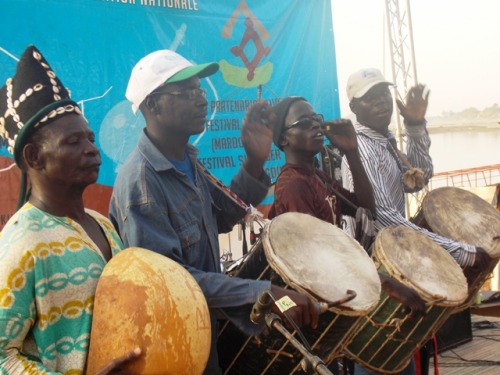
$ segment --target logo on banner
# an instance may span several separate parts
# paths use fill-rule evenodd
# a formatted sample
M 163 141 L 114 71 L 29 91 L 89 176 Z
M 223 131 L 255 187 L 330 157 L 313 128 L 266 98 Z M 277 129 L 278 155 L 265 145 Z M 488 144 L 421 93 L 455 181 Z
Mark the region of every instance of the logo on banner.
M 244 88 L 250 88 L 265 84 L 270 80 L 273 70 L 273 64 L 269 62 L 259 65 L 264 57 L 268 55 L 270 51 L 270 47 L 265 47 L 263 42 L 269 38 L 269 34 L 264 25 L 260 22 L 247 5 L 245 0 L 242 0 L 238 6 L 230 16 L 228 20 L 224 26 L 221 34 L 223 38 L 231 38 L 238 19 L 241 14 L 245 17 L 244 19 L 245 31 L 239 45 L 232 47 L 230 50 L 233 55 L 239 58 L 243 66 L 234 65 L 223 59 L 219 62 L 220 68 L 224 81 L 231 85 Z

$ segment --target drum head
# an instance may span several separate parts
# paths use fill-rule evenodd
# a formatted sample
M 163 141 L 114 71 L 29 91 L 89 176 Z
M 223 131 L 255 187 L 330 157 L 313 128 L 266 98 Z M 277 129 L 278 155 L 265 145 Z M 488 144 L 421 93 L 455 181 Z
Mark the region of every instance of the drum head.
M 482 247 L 488 252 L 491 257 L 495 258 L 500 256 L 500 240 L 493 240 L 493 238 L 500 235 L 500 212 L 491 205 L 476 195 L 468 191 L 453 187 L 443 187 L 430 191 L 423 200 L 422 207 L 427 224 L 433 232 L 460 242 Z
M 463 302 L 466 298 L 468 289 L 466 279 L 460 267 L 450 254 L 425 235 L 408 227 L 397 225 L 382 229 L 377 235 L 374 247 L 374 255 L 385 267 L 389 275 L 418 292 L 421 298 L 427 301 L 446 306 L 455 306 Z
M 381 290 L 380 280 L 374 263 L 358 242 L 351 238 L 336 226 L 306 214 L 298 213 L 285 213 L 272 220 L 265 228 L 263 234 L 263 242 L 267 260 L 271 266 L 287 284 L 297 290 L 307 293 L 314 299 L 329 302 L 336 301 L 345 297 L 347 290 L 354 290 L 358 295 L 341 307 L 354 311 L 360 315 L 365 313 L 377 304 Z

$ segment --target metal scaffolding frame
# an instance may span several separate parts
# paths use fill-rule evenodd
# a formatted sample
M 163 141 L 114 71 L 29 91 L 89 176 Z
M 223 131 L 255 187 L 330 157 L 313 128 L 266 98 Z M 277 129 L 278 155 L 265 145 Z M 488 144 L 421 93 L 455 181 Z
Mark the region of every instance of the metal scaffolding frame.
M 404 102 L 409 89 L 418 83 L 417 76 L 417 71 L 413 39 L 410 0 L 403 1 L 397 0 L 385 0 L 385 11 L 388 44 L 389 44 L 390 61 L 392 72 L 392 80 L 396 85 L 393 87 L 394 99 L 398 99 Z M 394 119 L 396 123 L 396 137 L 399 149 L 406 153 L 406 140 L 399 110 L 395 101 L 394 106 L 396 115 Z M 406 194 L 406 216 L 411 217 L 411 207 L 418 207 L 423 197 L 427 192 L 427 188 L 417 193 Z
M 394 90 L 395 98 L 402 100 L 406 97 L 408 90 L 418 82 L 413 38 L 410 5 L 410 0 L 407 0 L 402 7 L 399 0 L 385 0 L 386 10 L 386 17 L 388 37 L 388 42 L 390 49 L 390 53 L 393 82 L 395 83 Z M 401 147 L 404 142 L 404 137 L 399 110 L 396 105 L 396 118 L 398 142 Z

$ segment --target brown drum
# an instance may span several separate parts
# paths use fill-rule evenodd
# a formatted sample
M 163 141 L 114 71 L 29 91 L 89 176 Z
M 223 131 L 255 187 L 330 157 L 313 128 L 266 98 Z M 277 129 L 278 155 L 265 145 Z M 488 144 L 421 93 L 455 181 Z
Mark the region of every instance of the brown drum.
M 98 284 L 95 297 L 87 374 L 94 374 L 113 359 L 122 355 L 140 346 L 143 355 L 136 361 L 126 367 L 130 374 L 149 374 L 153 375 L 170 374 L 203 374 L 209 356 L 211 331 L 208 307 L 204 296 L 198 284 L 188 271 L 171 259 L 151 251 L 140 248 L 128 248 L 112 258 L 105 267 Z
M 410 228 L 402 226 L 386 227 L 378 233 L 373 246 L 373 257 L 380 273 L 390 276 L 416 291 L 427 304 L 426 317 L 410 318 L 403 305 L 390 297 L 383 291 L 379 304 L 365 317 L 359 319 L 352 338 L 348 343 L 345 350 L 346 355 L 363 366 L 375 372 L 396 373 L 406 368 L 414 352 L 429 340 L 451 314 L 467 297 L 467 283 L 462 271 L 451 255 L 426 236 Z
M 367 314 L 378 302 L 381 289 L 379 276 L 373 262 L 360 245 L 337 227 L 309 215 L 298 213 L 286 213 L 275 218 L 264 227 L 262 238 L 262 245 L 254 248 L 236 276 L 270 280 L 275 284 L 303 292 L 317 302 L 331 302 L 346 298 L 346 290 L 354 290 L 357 294 L 354 299 L 338 307 L 333 307 L 320 316 L 318 330 L 313 330 L 309 327 L 303 327 L 302 331 L 313 351 L 327 364 L 340 355 L 342 349 L 349 339 L 352 329 L 359 318 Z M 220 361 L 224 374 L 287 374 L 302 373 L 300 367 L 301 355 L 283 336 L 272 330 L 258 336 L 248 337 L 243 334 L 230 323 L 226 323 L 219 332 L 218 345 Z
M 460 309 L 466 308 L 474 302 L 475 296 L 495 267 L 500 257 L 500 212 L 478 196 L 468 191 L 453 187 L 443 187 L 430 191 L 424 198 L 420 210 L 413 221 L 418 225 L 442 236 L 461 242 L 484 248 L 492 259 L 488 267 L 480 272 L 473 275 L 469 287 L 469 296 Z M 466 274 L 472 271 L 463 269 Z

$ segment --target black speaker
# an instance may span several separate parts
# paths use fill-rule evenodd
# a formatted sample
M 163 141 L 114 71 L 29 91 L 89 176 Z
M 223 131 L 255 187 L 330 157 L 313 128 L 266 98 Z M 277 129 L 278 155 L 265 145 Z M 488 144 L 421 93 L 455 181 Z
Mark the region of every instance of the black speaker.
M 441 328 L 437 331 L 436 336 L 438 353 L 451 349 L 468 342 L 472 341 L 472 329 L 470 307 L 458 313 L 451 315 Z

